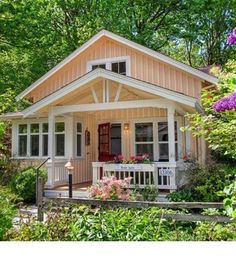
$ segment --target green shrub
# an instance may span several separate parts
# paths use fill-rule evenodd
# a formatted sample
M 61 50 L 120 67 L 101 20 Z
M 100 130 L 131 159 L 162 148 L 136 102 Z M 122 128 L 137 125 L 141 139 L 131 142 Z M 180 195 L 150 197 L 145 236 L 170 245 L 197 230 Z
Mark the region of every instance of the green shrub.
M 94 241 L 189 241 L 202 240 L 206 241 L 213 240 L 235 240 L 236 236 L 235 231 L 236 227 L 236 223 L 228 224 L 221 224 L 205 222 L 182 222 L 160 218 L 161 213 L 182 213 L 182 211 L 164 210 L 153 208 L 134 209 L 114 208 L 92 208 L 81 206 L 80 207 L 71 205 L 63 209 L 58 207 L 55 211 L 49 210 L 46 222 L 31 221 L 30 223 L 24 224 L 18 229 L 13 228 L 6 234 L 6 239 L 10 240 L 29 241 Z
M 26 168 L 20 172 L 19 172 L 12 177 L 11 183 L 10 185 L 13 191 L 19 195 L 21 197 L 22 197 L 25 202 L 35 202 L 36 192 L 36 169 L 33 167 L 28 167 Z M 46 182 L 46 172 L 43 170 L 39 170 L 39 175 L 45 179 Z
M 130 197 L 134 200 L 147 201 L 156 201 L 158 196 L 158 191 L 155 186 L 147 186 L 143 188 L 135 188 L 132 192 L 132 197 Z
M 199 222 L 197 226 L 194 231 L 194 234 L 195 240 L 200 241 L 227 241 L 236 240 L 236 223 L 222 224 L 218 224 L 214 222 Z
M 185 189 L 187 190 L 177 191 L 173 192 L 167 195 L 168 200 L 172 201 L 173 202 L 180 202 L 182 201 L 187 202 L 191 202 L 196 200 L 196 197 L 193 191 L 189 189 Z
M 2 154 L 1 156 L 0 154 L 0 185 L 2 185 L 4 186 L 9 184 L 11 180 L 13 175 L 19 170 L 19 162 L 14 160 L 10 159 L 10 157 Z
M 30 224 L 23 224 L 19 230 L 13 229 L 8 233 L 7 238 L 9 240 L 15 240 L 26 241 L 30 240 L 73 241 L 148 241 L 181 240 L 193 240 L 191 226 L 188 227 L 179 222 L 179 226 L 175 221 L 169 221 L 164 219 L 160 219 L 157 215 L 163 211 L 156 208 L 149 208 L 140 210 L 134 209 L 125 209 L 121 208 L 109 209 L 100 208 L 92 209 L 84 206 L 78 207 L 74 206 L 71 208 L 59 209 L 48 215 L 48 219 L 43 223 L 35 221 Z
M 204 166 L 199 165 L 201 164 L 195 163 L 189 168 L 186 172 L 187 185 L 179 191 L 170 193 L 167 197 L 172 201 L 222 201 L 223 198 L 218 192 L 223 190 L 225 186 L 229 185 L 235 178 L 236 174 L 236 167 L 225 164 L 214 163 Z
M 0 186 L 0 240 L 3 240 L 3 237 L 7 230 L 11 228 L 12 226 L 12 221 L 14 216 L 16 212 L 15 203 L 16 203 L 20 200 L 19 197 L 12 193 L 9 188 L 4 187 Z

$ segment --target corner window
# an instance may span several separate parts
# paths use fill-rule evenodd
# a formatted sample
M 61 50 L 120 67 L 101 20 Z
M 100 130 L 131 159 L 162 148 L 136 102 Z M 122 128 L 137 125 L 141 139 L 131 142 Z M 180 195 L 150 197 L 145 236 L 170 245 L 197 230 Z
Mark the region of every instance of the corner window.
M 124 75 L 126 75 L 126 62 L 122 61 L 123 62 L 118 62 L 112 63 L 111 71 L 112 70 L 114 72 Z
M 18 136 L 19 134 L 18 143 L 18 155 L 21 156 L 26 156 L 27 154 L 27 124 L 20 124 L 18 130 Z
M 33 156 L 39 156 L 39 124 L 30 124 L 30 155 Z
M 55 155 L 58 156 L 64 156 L 65 154 L 65 126 L 64 122 L 57 122 L 55 125 L 55 144 L 56 146 L 55 151 Z
M 81 157 L 82 155 L 82 124 L 79 122 L 77 122 L 76 127 L 76 155 L 77 157 Z
M 136 123 L 135 126 L 135 150 L 136 156 L 141 156 L 145 154 L 148 154 L 150 159 L 153 160 L 153 123 L 149 122 L 151 123 Z
M 168 123 L 166 122 L 158 122 L 158 143 L 159 157 L 159 161 L 168 161 L 169 159 L 169 150 L 168 139 L 169 141 L 168 134 Z M 176 159 L 177 161 L 178 150 L 177 131 L 177 123 L 175 120 L 175 147 Z

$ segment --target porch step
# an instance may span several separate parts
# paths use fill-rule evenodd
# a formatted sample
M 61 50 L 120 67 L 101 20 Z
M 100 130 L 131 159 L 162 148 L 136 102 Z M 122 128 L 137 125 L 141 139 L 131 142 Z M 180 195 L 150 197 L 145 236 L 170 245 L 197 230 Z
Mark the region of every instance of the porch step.
M 65 190 L 45 190 L 44 192 L 44 196 L 47 197 L 57 198 L 64 197 L 69 197 L 69 192 Z M 86 191 L 73 191 L 73 198 L 87 198 L 88 196 L 88 192 Z
M 168 198 L 166 196 L 169 194 L 167 193 L 160 193 L 158 196 L 158 202 L 169 202 Z

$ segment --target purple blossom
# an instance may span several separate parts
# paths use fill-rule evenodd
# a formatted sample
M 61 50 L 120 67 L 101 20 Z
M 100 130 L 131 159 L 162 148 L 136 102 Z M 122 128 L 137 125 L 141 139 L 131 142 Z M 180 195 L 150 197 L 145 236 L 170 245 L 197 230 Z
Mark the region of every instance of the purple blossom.
M 236 28 L 234 28 L 232 32 L 228 37 L 227 40 L 227 44 L 230 45 L 236 45 Z
M 234 92 L 228 96 L 222 98 L 216 102 L 214 103 L 213 108 L 216 112 L 217 112 L 236 109 L 236 92 Z

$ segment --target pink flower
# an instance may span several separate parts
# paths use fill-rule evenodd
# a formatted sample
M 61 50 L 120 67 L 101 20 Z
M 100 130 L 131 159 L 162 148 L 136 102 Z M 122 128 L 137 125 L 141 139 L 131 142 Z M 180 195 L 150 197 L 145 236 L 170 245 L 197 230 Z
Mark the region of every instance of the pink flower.
M 136 156 L 136 158 L 138 161 L 142 161 L 143 160 L 143 156 Z
M 135 160 L 135 156 L 130 156 L 130 160 L 133 161 Z
M 122 155 L 119 155 L 117 156 L 118 160 L 122 161 L 124 158 Z

